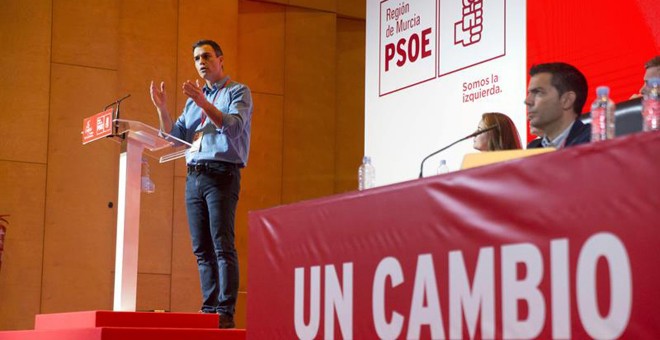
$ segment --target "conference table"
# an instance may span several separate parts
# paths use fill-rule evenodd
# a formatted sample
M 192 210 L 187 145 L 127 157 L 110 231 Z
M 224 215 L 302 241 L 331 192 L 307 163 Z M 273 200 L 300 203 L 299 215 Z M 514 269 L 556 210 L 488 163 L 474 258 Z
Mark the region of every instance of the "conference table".
M 657 288 L 660 277 L 660 132 L 647 132 L 446 174 L 250 212 L 249 217 L 248 337 L 255 338 L 434 338 L 629 338 L 640 339 L 660 337 L 660 295 Z

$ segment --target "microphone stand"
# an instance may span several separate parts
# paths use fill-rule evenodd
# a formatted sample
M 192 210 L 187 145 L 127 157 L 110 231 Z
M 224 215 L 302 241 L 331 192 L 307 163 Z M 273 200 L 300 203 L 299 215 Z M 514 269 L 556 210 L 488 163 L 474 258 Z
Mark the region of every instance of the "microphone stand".
M 498 126 L 494 125 L 484 129 L 471 134 L 456 141 L 430 154 L 423 159 L 420 165 L 420 171 L 418 179 L 423 177 L 423 167 L 426 160 L 431 157 L 449 148 L 458 143 L 463 141 L 494 129 Z
M 121 117 L 119 116 L 120 110 L 120 103 L 127 98 L 131 96 L 130 94 L 127 95 L 105 106 L 104 110 L 105 110 L 114 105 L 116 105 L 116 107 L 113 120 L 119 119 Z M 117 136 L 118 134 L 119 125 L 115 123 L 114 129 L 114 133 L 110 136 L 109 137 L 113 136 Z M 121 137 L 123 140 L 125 137 L 123 134 Z

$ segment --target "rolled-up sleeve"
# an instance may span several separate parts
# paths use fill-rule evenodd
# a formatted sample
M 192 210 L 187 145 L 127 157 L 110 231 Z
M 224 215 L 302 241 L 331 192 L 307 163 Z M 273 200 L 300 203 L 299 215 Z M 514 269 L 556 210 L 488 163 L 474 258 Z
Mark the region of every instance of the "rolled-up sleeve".
M 240 136 L 245 128 L 246 122 L 250 122 L 252 111 L 252 99 L 250 89 L 246 86 L 241 84 L 230 89 L 230 98 L 229 109 L 223 115 L 223 121 L 222 123 L 224 130 L 228 137 L 232 138 L 236 138 Z
M 182 113 L 174 123 L 172 127 L 172 130 L 169 132 L 171 135 L 180 139 L 186 140 L 187 131 L 186 130 L 185 117 Z

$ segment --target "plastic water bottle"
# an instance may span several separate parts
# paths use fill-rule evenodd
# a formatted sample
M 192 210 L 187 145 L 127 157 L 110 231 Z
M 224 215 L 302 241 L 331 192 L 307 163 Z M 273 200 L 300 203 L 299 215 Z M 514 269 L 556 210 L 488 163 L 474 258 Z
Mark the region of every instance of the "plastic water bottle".
M 642 116 L 643 118 L 643 131 L 649 131 L 660 130 L 660 78 L 652 78 L 647 81 L 647 84 L 643 92 L 644 97 L 643 102 Z
M 438 175 L 443 174 L 445 174 L 449 172 L 449 170 L 447 166 L 446 161 L 447 160 L 443 159 L 439 161 L 441 162 L 440 163 L 437 169 L 437 173 Z
M 369 156 L 364 156 L 363 161 L 358 170 L 358 179 L 359 185 L 358 189 L 361 191 L 367 189 L 375 187 L 375 167 L 371 164 L 371 160 Z
M 155 192 L 155 184 L 150 178 L 150 169 L 149 164 L 145 158 L 142 158 L 141 171 L 141 191 L 150 194 Z
M 599 86 L 596 91 L 597 97 L 593 103 L 591 109 L 591 116 L 592 120 L 591 127 L 591 141 L 600 141 L 614 138 L 615 134 L 615 104 L 609 97 L 610 88 L 606 86 Z

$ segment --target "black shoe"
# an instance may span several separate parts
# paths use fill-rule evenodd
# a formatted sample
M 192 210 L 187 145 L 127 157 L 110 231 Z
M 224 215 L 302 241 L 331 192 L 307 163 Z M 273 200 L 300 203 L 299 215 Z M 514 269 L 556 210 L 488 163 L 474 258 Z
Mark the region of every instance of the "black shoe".
M 235 328 L 235 324 L 233 318 L 231 315 L 219 314 L 219 328 L 222 329 L 226 329 Z

